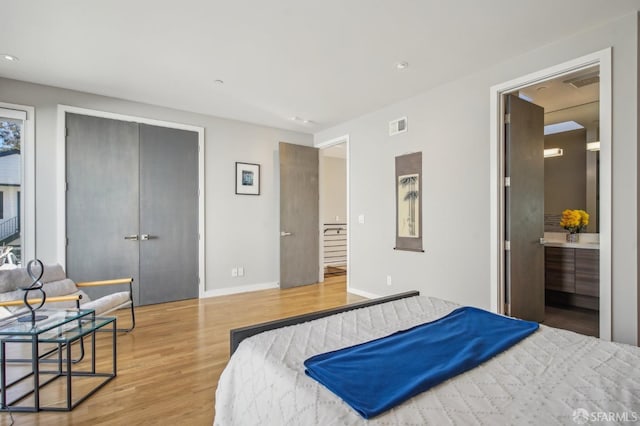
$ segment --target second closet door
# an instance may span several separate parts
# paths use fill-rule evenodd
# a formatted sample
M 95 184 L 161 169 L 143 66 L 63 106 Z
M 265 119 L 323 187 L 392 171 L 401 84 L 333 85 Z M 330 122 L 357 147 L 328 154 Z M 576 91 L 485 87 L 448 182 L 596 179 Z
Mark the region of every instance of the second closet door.
M 140 190 L 140 299 L 142 304 L 150 304 L 198 297 L 198 138 L 196 132 L 140 124 L 140 170 L 139 174 Z

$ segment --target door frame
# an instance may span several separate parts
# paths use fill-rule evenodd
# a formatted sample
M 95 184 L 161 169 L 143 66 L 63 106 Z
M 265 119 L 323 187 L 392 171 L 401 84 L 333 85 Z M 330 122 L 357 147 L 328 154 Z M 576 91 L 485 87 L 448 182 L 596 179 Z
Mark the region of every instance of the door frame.
M 600 230 L 600 285 L 599 308 L 599 337 L 604 340 L 612 340 L 612 306 L 611 287 L 612 283 L 611 254 L 612 228 L 611 224 L 612 210 L 611 198 L 612 187 L 612 50 L 611 47 L 490 87 L 490 248 L 490 302 L 491 310 L 498 313 L 504 313 L 504 275 L 505 271 L 504 256 L 504 165 L 504 95 L 519 89 L 582 69 L 598 65 L 600 70 L 600 139 L 601 143 L 600 160 Z
M 349 133 L 341 136 L 325 141 L 314 144 L 313 146 L 321 150 L 344 143 L 345 144 L 346 160 L 346 212 L 347 234 L 347 245 L 346 256 L 347 272 L 346 276 L 347 290 L 349 292 L 350 275 L 351 271 L 350 264 L 351 240 L 350 202 L 350 146 L 349 142 L 350 138 Z M 324 282 L 324 277 L 323 225 L 322 210 L 324 204 L 323 195 L 323 188 L 324 182 L 322 170 L 320 168 L 319 189 L 319 230 L 320 234 L 319 241 L 319 275 L 318 282 Z
M 35 180 L 35 107 L 10 103 L 0 102 L 0 108 L 8 110 L 12 110 L 16 112 L 15 116 L 9 117 L 23 120 L 21 151 L 22 162 L 21 183 L 22 208 L 20 213 L 21 229 L 22 259 L 24 265 L 26 261 L 36 258 L 36 232 L 35 219 L 36 215 L 35 190 L 36 185 Z
M 198 249 L 199 264 L 198 278 L 199 298 L 204 297 L 206 289 L 205 244 L 206 237 L 205 230 L 205 152 L 205 131 L 204 127 L 190 125 L 129 115 L 58 104 L 57 109 L 57 129 L 56 158 L 57 174 L 56 178 L 57 228 L 57 262 L 66 269 L 66 131 L 66 113 L 72 113 L 103 118 L 140 123 L 162 127 L 198 132 L 198 210 L 199 214 L 198 221 L 198 232 L 199 236 Z

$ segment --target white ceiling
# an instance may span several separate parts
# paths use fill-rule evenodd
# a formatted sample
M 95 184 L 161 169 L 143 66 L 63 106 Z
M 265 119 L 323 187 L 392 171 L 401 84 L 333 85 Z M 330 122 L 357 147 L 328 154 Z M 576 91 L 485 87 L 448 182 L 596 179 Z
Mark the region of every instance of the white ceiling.
M 312 133 L 372 111 L 527 51 L 640 9 L 640 0 L 461 0 L 455 1 L 419 0 L 231 0 L 115 0 L 101 1 L 1 0 L 2 21 L 0 28 L 0 53 L 16 55 L 20 62 L 0 61 L 0 76 L 77 90 L 305 132 Z M 407 60 L 409 68 L 399 72 L 394 64 Z M 294 116 L 314 121 L 307 124 L 289 119 Z M 216 86 L 215 79 L 225 82 Z
M 535 104 L 543 107 L 545 112 L 545 124 L 553 124 L 570 120 L 575 121 L 586 128 L 599 128 L 599 82 L 592 83 L 581 87 L 575 87 L 567 83 L 573 79 L 579 79 L 599 75 L 599 67 L 595 66 L 532 85 L 518 91 L 527 97 Z

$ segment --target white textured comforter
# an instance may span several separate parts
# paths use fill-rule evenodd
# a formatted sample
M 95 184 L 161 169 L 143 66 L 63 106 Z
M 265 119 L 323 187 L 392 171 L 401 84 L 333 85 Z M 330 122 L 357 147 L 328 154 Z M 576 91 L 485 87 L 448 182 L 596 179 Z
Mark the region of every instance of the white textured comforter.
M 347 425 L 358 424 L 391 425 L 436 425 L 449 424 L 470 425 L 533 424 L 537 425 L 584 424 L 587 420 L 620 422 L 637 419 L 640 423 L 640 348 L 607 342 L 566 331 L 543 326 L 535 333 L 518 344 L 475 369 L 451 379 L 367 422 L 336 396 L 304 373 L 303 361 L 313 355 L 364 342 L 441 317 L 459 306 L 453 303 L 433 298 L 418 296 L 332 316 L 318 320 L 259 334 L 242 342 L 222 374 L 216 392 L 215 425 Z

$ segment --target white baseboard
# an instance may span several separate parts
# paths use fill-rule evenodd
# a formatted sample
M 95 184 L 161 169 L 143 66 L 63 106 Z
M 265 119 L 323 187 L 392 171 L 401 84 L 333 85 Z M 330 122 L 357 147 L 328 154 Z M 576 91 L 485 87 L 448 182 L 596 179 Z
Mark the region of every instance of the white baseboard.
M 271 289 L 279 289 L 279 282 L 270 282 L 268 283 L 263 283 L 232 287 L 221 288 L 221 289 L 206 290 L 202 296 L 202 298 L 214 297 L 249 292 Z
M 382 296 L 369 292 L 363 290 L 359 290 L 352 287 L 348 287 L 350 288 L 347 288 L 347 292 L 350 293 L 370 299 L 374 299 L 376 298 L 383 297 Z

